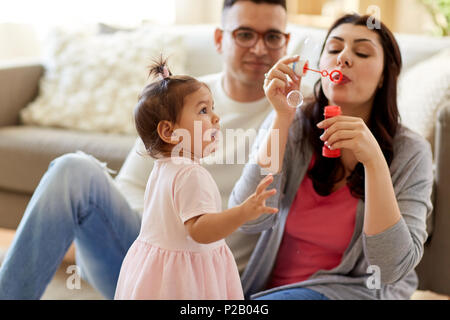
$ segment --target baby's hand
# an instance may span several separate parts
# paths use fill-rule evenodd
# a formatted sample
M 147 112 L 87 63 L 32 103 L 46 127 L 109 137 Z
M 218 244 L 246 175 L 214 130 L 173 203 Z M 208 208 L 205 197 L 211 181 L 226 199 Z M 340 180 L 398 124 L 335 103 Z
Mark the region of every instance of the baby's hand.
M 266 191 L 266 189 L 273 181 L 273 177 L 270 173 L 269 175 L 262 179 L 258 185 L 254 194 L 247 198 L 241 205 L 242 211 L 246 216 L 246 221 L 254 220 L 263 214 L 271 214 L 279 212 L 277 208 L 265 207 L 265 201 L 270 197 L 276 194 L 276 189 L 273 189 Z

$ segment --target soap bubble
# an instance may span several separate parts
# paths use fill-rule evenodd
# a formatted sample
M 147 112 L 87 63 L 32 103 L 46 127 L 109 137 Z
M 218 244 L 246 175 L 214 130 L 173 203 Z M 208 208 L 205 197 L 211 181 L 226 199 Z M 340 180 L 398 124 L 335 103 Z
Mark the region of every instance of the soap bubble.
M 296 90 L 294 90 L 290 92 L 289 93 L 287 96 L 287 102 L 289 106 L 296 108 L 298 108 L 302 106 L 304 100 L 303 96 L 300 91 Z

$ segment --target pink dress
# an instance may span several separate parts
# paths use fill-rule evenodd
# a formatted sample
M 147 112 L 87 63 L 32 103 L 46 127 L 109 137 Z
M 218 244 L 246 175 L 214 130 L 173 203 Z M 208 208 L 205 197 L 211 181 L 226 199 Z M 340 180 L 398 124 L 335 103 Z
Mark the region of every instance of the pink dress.
M 221 211 L 221 200 L 218 188 L 209 172 L 198 163 L 186 158 L 175 157 L 156 160 L 148 181 L 145 195 L 143 219 L 139 235 L 128 251 L 122 265 L 115 294 L 115 299 L 170 299 L 177 300 L 186 299 L 193 300 L 216 299 L 220 300 L 233 299 L 243 299 L 243 293 L 237 267 L 233 256 L 224 239 L 208 244 L 202 244 L 195 241 L 190 237 L 184 225 L 185 221 L 205 213 L 216 213 Z

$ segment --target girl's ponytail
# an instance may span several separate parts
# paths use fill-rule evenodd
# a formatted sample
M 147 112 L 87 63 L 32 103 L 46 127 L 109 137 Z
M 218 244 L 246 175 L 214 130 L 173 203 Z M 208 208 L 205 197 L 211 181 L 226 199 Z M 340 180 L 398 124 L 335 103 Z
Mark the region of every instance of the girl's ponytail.
M 164 59 L 162 55 L 157 59 L 153 60 L 153 62 L 149 67 L 149 77 L 154 76 L 158 78 L 158 80 L 166 80 L 171 79 L 168 77 L 172 76 L 172 74 L 168 68 L 167 65 L 167 59 Z

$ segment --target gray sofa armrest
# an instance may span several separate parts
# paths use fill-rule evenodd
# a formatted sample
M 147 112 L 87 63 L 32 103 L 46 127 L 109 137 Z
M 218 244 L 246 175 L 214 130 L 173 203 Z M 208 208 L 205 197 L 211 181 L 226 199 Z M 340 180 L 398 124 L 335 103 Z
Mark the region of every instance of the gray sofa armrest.
M 436 226 L 445 223 L 447 228 L 441 230 L 450 230 L 450 171 L 448 167 L 450 163 L 450 101 L 438 112 L 436 127 L 435 144 L 436 179 L 436 189 L 435 212 L 443 215 L 446 218 L 435 222 Z M 450 240 L 450 233 L 448 237 Z M 448 243 L 450 246 L 450 241 Z
M 44 71 L 42 64 L 35 62 L 29 62 L 31 63 L 3 65 L 0 65 L 0 127 L 5 126 L 15 125 L 19 124 L 19 111 L 35 98 L 38 92 L 39 81 Z
M 450 231 L 450 168 L 447 168 L 450 164 L 450 101 L 438 112 L 435 130 L 435 139 L 434 152 L 436 169 L 435 172 L 435 179 L 433 221 L 433 230 L 428 242 L 425 245 L 425 249 L 423 257 L 417 269 L 419 276 L 419 288 L 426 290 L 431 290 L 435 292 L 450 295 Z

